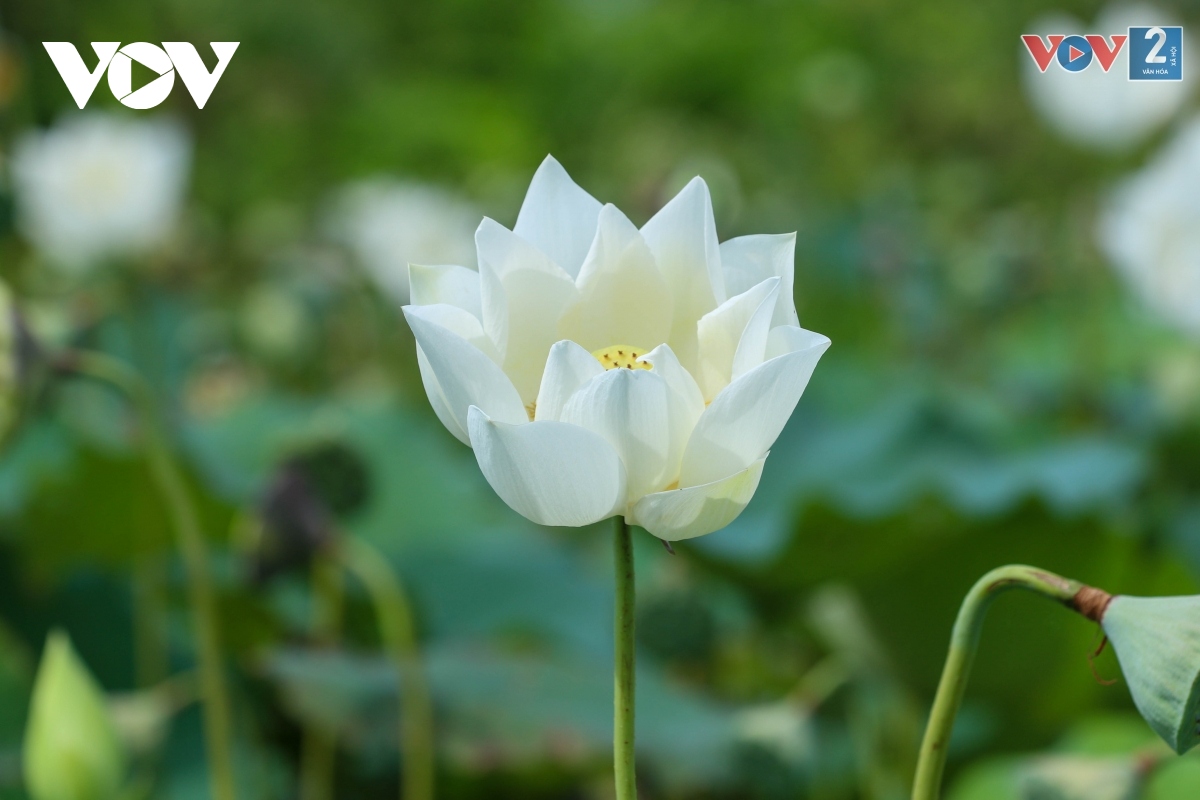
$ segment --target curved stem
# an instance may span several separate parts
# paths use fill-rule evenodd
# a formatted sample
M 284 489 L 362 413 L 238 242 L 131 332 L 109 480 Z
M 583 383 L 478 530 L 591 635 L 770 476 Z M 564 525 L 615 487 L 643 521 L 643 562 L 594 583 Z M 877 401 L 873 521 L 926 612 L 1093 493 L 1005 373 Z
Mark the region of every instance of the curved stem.
M 939 795 L 950 738 L 976 652 L 985 615 L 992 602 L 1000 594 L 1011 589 L 1025 589 L 1064 604 L 1083 614 L 1077 599 L 1083 590 L 1090 589 L 1080 583 L 1037 568 L 1020 565 L 1009 565 L 989 572 L 975 584 L 964 599 L 953 628 L 949 652 L 921 746 L 912 793 L 913 800 L 936 800 Z
M 432 800 L 434 788 L 433 710 L 431 697 L 419 654 L 412 611 L 402 584 L 385 557 L 373 547 L 358 537 L 345 536 L 340 552 L 344 566 L 362 582 L 374 603 L 382 642 L 394 661 L 399 676 L 401 698 L 400 731 L 403 782 L 401 800 Z
M 154 686 L 165 680 L 170 672 L 170 661 L 164 628 L 166 616 L 166 583 L 163 565 L 155 553 L 138 557 L 133 569 L 132 581 L 133 597 L 133 630 L 136 686 L 143 688 Z
M 617 800 L 636 800 L 637 794 L 635 759 L 635 601 L 634 562 L 631 531 L 624 518 L 619 516 L 615 518 L 614 552 L 615 560 L 615 601 L 614 722 L 614 770 Z
M 188 600 L 193 618 L 197 643 L 198 669 L 204 706 L 206 746 L 211 777 L 212 796 L 217 800 L 233 800 L 236 796 L 231 753 L 231 714 L 223 667 L 215 595 L 212 584 L 207 546 L 192 498 L 161 428 L 153 395 L 140 374 L 120 361 L 101 353 L 80 351 L 67 354 L 61 364 L 71 372 L 109 384 L 124 394 L 134 406 L 142 426 L 142 444 L 151 475 L 168 509 L 187 575 Z
M 337 733 L 335 729 L 310 721 L 304 732 L 302 750 L 300 800 L 333 800 Z M 344 603 L 344 582 L 338 565 L 319 553 L 312 564 L 312 581 L 314 604 L 312 635 L 314 643 L 319 646 L 329 646 L 335 644 L 341 632 Z

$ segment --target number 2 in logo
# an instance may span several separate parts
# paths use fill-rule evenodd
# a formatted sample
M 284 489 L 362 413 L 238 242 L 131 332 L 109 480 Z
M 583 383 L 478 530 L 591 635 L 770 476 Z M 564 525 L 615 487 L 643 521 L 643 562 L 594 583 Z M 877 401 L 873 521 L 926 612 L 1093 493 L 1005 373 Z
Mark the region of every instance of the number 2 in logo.
M 1130 53 L 1129 60 L 1129 79 L 1138 81 L 1157 80 L 1182 81 L 1182 26 L 1157 27 L 1130 27 L 1129 32 Z

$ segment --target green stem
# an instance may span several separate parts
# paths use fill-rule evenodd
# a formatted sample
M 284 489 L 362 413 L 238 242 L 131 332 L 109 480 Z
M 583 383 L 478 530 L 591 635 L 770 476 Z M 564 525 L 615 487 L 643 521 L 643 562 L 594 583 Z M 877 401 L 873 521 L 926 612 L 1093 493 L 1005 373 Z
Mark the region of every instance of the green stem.
M 133 622 L 136 685 L 142 688 L 154 686 L 165 680 L 170 673 L 170 659 L 164 630 L 166 617 L 165 584 L 162 565 L 156 553 L 138 557 L 133 569 Z
M 107 383 L 122 392 L 134 406 L 142 426 L 142 444 L 152 477 L 168 509 L 187 575 L 188 600 L 195 628 L 201 689 L 204 705 L 205 732 L 213 799 L 234 800 L 236 796 L 231 751 L 231 713 L 223 667 L 215 595 L 212 583 L 207 546 L 192 498 L 161 428 L 153 395 L 140 374 L 118 360 L 97 352 L 71 352 L 61 362 L 71 372 Z
M 921 746 L 911 800 L 938 800 L 950 738 L 976 652 L 987 610 L 998 595 L 1012 589 L 1024 589 L 1064 604 L 1080 612 L 1077 600 L 1085 585 L 1037 568 L 1020 565 L 1009 565 L 989 572 L 975 584 L 964 599 L 954 625 L 949 652 Z
M 617 800 L 637 800 L 635 760 L 635 601 L 634 561 L 631 531 L 624 518 L 618 515 L 615 524 L 614 550 L 615 560 L 615 601 L 614 722 L 614 770 Z
M 382 642 L 394 661 L 398 674 L 401 696 L 400 735 L 403 780 L 401 800 L 432 800 L 435 780 L 432 701 L 419 653 L 412 610 L 401 582 L 384 556 L 362 539 L 345 535 L 340 551 L 344 566 L 362 582 L 374 603 Z
M 311 721 L 303 732 L 300 800 L 333 800 L 337 732 L 330 727 Z M 314 614 L 312 636 L 314 644 L 327 647 L 335 644 L 341 633 L 344 604 L 344 582 L 338 565 L 322 554 L 318 554 L 313 561 L 312 583 L 314 602 Z

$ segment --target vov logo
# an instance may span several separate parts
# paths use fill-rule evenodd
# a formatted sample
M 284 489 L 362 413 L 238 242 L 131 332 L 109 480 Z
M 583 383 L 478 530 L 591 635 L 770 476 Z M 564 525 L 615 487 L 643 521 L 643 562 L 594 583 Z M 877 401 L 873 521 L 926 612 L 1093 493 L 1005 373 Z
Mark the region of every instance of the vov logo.
M 1045 72 L 1055 58 L 1061 67 L 1069 72 L 1079 72 L 1091 65 L 1094 58 L 1099 64 L 1101 69 L 1107 73 L 1129 37 L 1125 35 L 1113 35 L 1109 41 L 1102 35 L 1056 35 L 1048 35 L 1045 41 L 1039 35 L 1022 35 L 1022 40 L 1041 72 Z
M 238 46 L 239 42 L 211 42 L 210 46 L 217 58 L 217 64 L 210 73 L 195 47 L 188 42 L 163 42 L 161 47 L 147 42 L 135 42 L 122 46 L 120 42 L 92 42 L 91 46 L 99 61 L 94 70 L 89 70 L 75 46 L 69 42 L 42 42 L 79 109 L 84 108 L 107 69 L 109 90 L 125 106 L 135 109 L 150 109 L 162 103 L 172 92 L 177 71 L 198 108 L 203 108 L 216 86 Z M 135 91 L 132 86 L 132 66 L 135 61 L 159 75 Z
M 1172 81 L 1182 80 L 1182 59 L 1183 39 L 1182 26 L 1129 27 L 1127 34 L 1105 37 L 1101 35 L 1075 35 L 1055 34 L 1044 37 L 1037 35 L 1025 35 L 1021 37 L 1027 50 L 1041 72 L 1045 73 L 1055 59 L 1061 68 L 1069 72 L 1076 73 L 1085 71 L 1095 60 L 1105 74 L 1109 71 L 1125 45 L 1129 42 L 1129 81 L 1165 80 Z

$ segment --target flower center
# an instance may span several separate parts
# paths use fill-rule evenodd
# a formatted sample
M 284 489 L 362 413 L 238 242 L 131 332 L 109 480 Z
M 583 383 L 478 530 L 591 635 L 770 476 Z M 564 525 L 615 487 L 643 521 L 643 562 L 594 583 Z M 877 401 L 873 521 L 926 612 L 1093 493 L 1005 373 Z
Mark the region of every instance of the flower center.
M 638 357 L 645 355 L 647 349 L 629 345 L 613 345 L 593 352 L 592 355 L 608 370 L 616 368 L 651 370 L 651 364 L 637 361 Z

